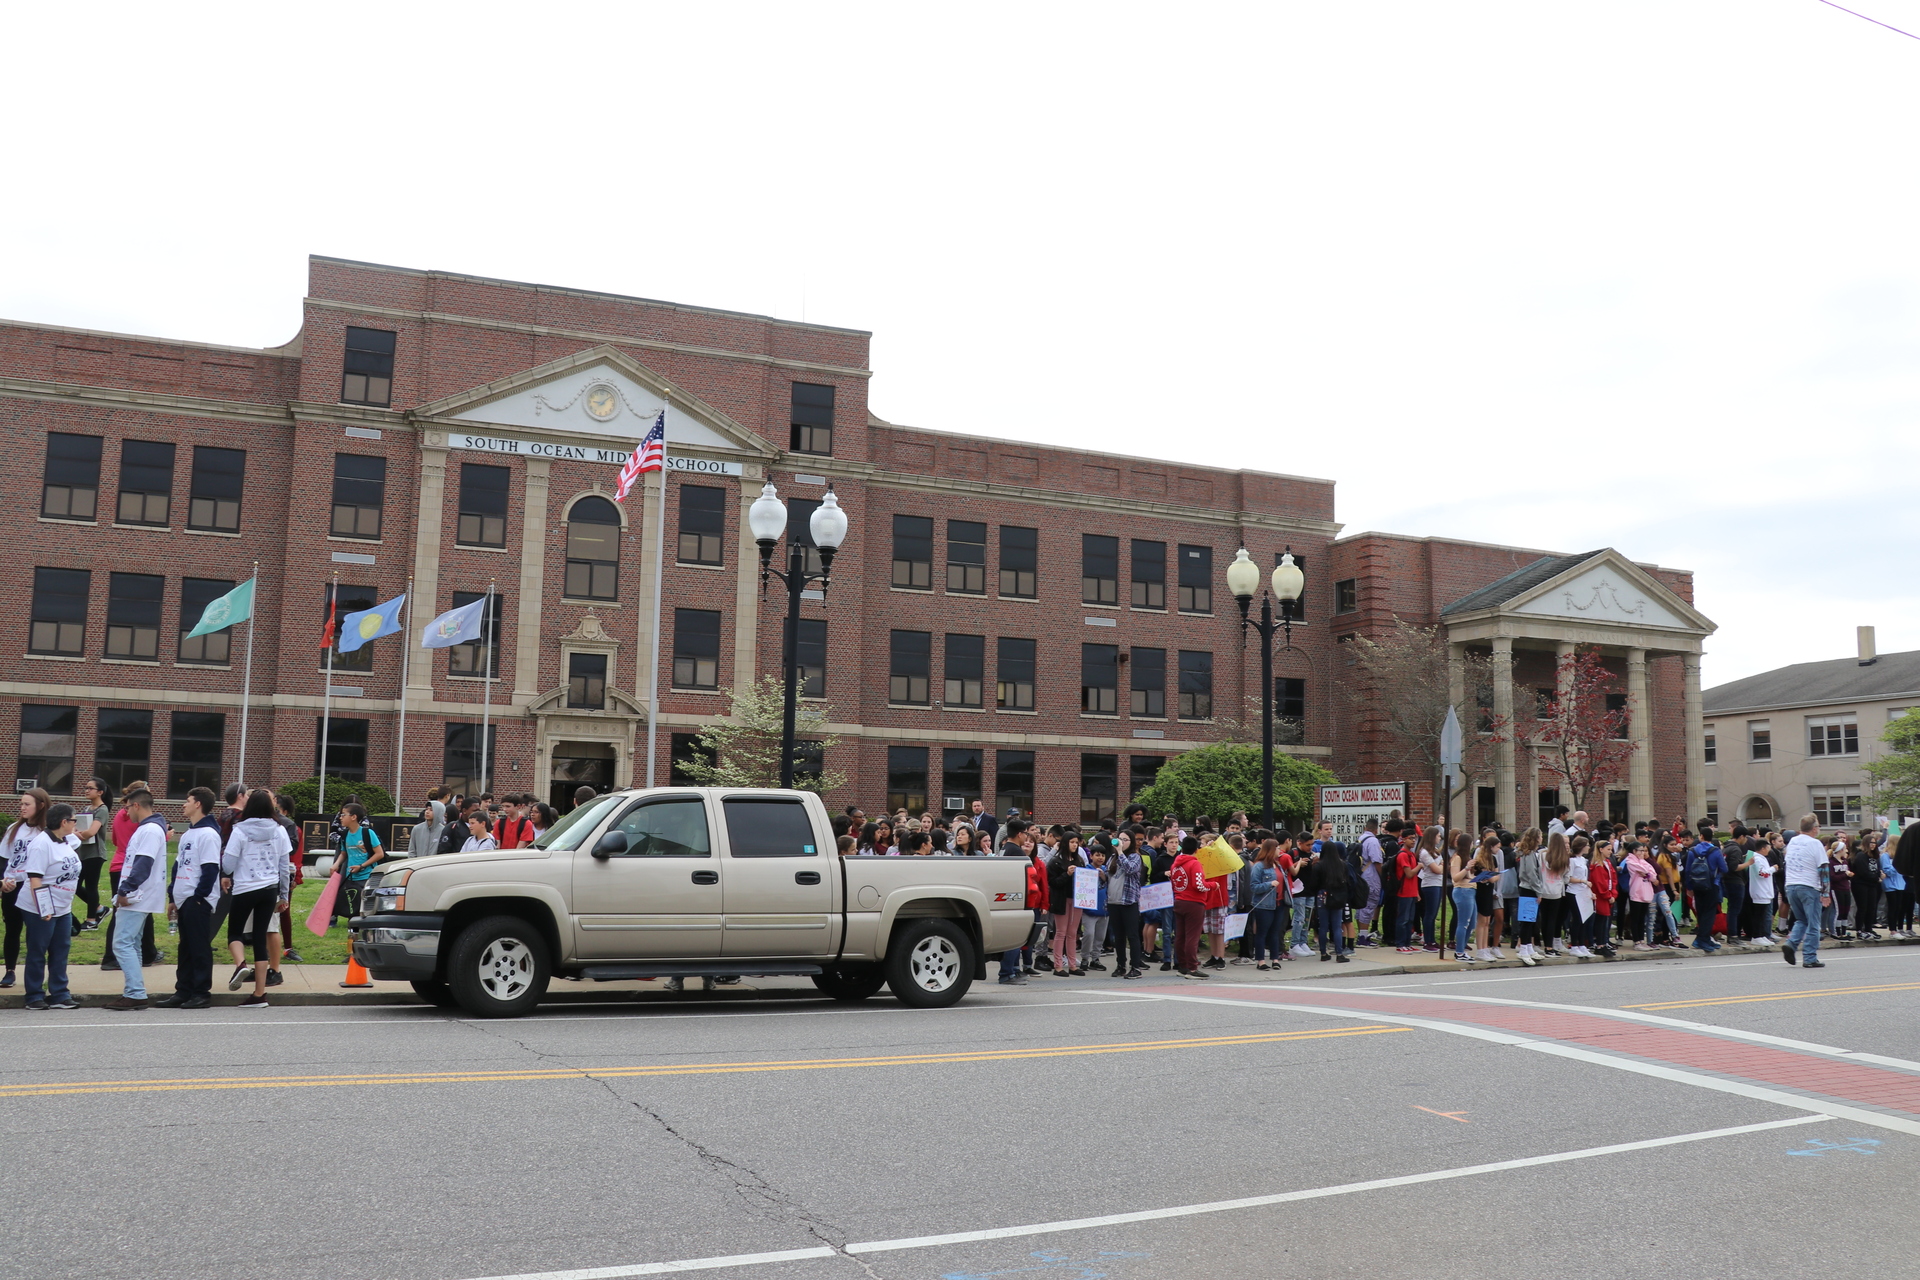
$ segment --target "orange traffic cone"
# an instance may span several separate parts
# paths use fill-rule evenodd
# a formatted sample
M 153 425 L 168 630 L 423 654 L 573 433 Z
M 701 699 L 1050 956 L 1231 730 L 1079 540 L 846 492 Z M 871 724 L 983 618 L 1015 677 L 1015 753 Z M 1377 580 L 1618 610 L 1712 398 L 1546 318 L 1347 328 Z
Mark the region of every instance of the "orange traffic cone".
M 343 988 L 371 988 L 373 984 L 367 971 L 350 952 L 348 961 L 346 979 L 338 985 Z

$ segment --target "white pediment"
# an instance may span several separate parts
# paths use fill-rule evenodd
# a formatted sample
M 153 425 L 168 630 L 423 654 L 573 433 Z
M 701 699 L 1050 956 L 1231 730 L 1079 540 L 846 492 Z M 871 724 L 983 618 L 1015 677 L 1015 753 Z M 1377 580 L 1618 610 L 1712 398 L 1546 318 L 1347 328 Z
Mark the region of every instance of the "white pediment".
M 1603 562 L 1595 563 L 1565 581 L 1550 584 L 1531 598 L 1509 607 L 1511 612 L 1585 621 L 1694 630 L 1697 624 L 1681 615 L 1618 566 Z
M 644 437 L 658 414 L 664 397 L 606 361 L 599 361 L 508 393 L 453 414 L 453 420 L 493 426 L 533 428 L 632 442 Z M 673 405 L 668 415 L 667 438 L 669 445 L 738 452 L 740 444 L 700 421 L 683 403 Z

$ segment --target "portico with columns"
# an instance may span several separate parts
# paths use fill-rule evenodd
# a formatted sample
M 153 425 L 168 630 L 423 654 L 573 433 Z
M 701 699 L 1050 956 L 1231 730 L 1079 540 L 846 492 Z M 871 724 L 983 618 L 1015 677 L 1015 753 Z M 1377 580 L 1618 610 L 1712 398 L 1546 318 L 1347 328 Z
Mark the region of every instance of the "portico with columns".
M 1536 700 L 1563 681 L 1561 660 L 1577 651 L 1595 651 L 1621 676 L 1632 748 L 1625 790 L 1627 821 L 1668 820 L 1680 808 L 1691 822 L 1704 815 L 1706 802 L 1700 666 L 1703 642 L 1716 626 L 1649 572 L 1612 549 L 1544 559 L 1472 592 L 1441 610 L 1458 697 L 1464 694 L 1466 657 L 1475 651 L 1491 656 L 1492 710 L 1496 722 L 1518 727 L 1492 746 L 1491 779 L 1469 778 L 1473 788 L 1453 799 L 1448 825 L 1478 826 L 1476 788 L 1492 785 L 1495 819 L 1507 830 L 1533 825 L 1542 776 L 1555 777 L 1545 754 L 1530 730 Z M 1680 683 L 1680 724 L 1666 723 L 1652 713 L 1655 705 L 1673 706 L 1673 699 L 1650 697 L 1650 680 Z M 1607 797 L 1587 798 L 1595 822 L 1607 818 Z

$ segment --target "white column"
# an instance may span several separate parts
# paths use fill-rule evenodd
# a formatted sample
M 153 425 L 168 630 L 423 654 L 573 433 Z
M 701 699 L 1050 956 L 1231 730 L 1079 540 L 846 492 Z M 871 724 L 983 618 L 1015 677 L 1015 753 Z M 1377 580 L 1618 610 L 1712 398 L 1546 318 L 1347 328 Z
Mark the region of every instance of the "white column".
M 417 492 L 415 551 L 413 582 L 415 618 L 422 625 L 442 612 L 438 591 L 447 454 L 444 432 L 428 432 L 421 453 L 421 472 Z M 433 701 L 434 673 L 440 665 L 437 652 L 429 651 L 414 654 L 409 667 L 409 685 L 404 695 L 411 706 L 417 708 Z M 406 638 L 409 645 L 419 646 L 418 630 Z
M 1694 653 L 1682 654 L 1684 678 L 1685 754 L 1685 793 L 1687 818 L 1696 822 L 1706 815 L 1706 790 L 1704 770 L 1704 716 L 1701 683 L 1701 655 Z
M 1448 695 L 1451 705 L 1461 709 L 1463 738 L 1476 732 L 1477 724 L 1471 710 L 1461 707 L 1465 700 L 1465 644 L 1461 642 L 1448 642 Z M 1461 796 L 1447 798 L 1446 821 L 1449 830 L 1474 827 L 1474 797 L 1470 789 L 1464 789 Z M 1456 775 L 1455 788 L 1463 790 L 1464 780 Z
M 1517 741 L 1520 731 L 1514 708 L 1512 638 L 1502 636 L 1493 639 L 1493 701 L 1496 720 L 1505 727 L 1504 740 L 1495 747 L 1496 818 L 1505 830 L 1514 830 L 1520 827 L 1516 790 L 1516 761 Z
M 539 672 L 542 653 L 541 633 L 551 460 L 536 457 L 527 461 L 523 506 L 523 530 L 520 557 L 519 599 L 517 603 L 513 702 L 524 707 L 539 694 Z
M 1629 769 L 1629 820 L 1660 819 L 1653 809 L 1649 722 L 1650 712 L 1647 694 L 1647 650 L 1632 647 L 1627 653 L 1629 735 L 1633 748 Z
M 733 686 L 737 694 L 747 691 L 758 679 L 757 648 L 759 617 L 759 549 L 746 517 L 747 510 L 758 496 L 764 481 L 760 467 L 745 467 L 740 482 L 740 507 L 737 574 L 735 585 L 733 667 Z M 777 635 L 774 640 L 776 646 L 782 643 Z

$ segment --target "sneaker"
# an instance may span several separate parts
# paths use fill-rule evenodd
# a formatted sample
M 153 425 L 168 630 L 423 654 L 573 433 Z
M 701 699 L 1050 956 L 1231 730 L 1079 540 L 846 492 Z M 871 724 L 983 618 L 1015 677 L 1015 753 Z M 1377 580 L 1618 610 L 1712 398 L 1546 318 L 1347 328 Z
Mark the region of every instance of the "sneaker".
M 1088 970 L 1105 972 L 1108 968 L 1103 964 L 1097 960 L 1085 966 Z
M 1791 943 L 1786 944 L 1782 944 L 1782 953 L 1786 963 L 1791 966 L 1796 963 L 1796 949 Z
M 1000 985 L 1020 986 L 1028 984 L 1025 978 L 1016 974 L 1000 977 L 998 981 Z
M 1821 968 L 1826 967 L 1825 962 L 1815 960 L 1804 961 L 1801 967 L 1812 968 Z
M 1649 952 L 1655 950 L 1653 946 L 1643 941 L 1634 943 L 1633 951 Z
M 1253 962 L 1243 956 L 1237 956 L 1227 963 L 1235 966 L 1244 966 Z
M 180 1005 L 180 1009 L 203 1009 L 211 1007 L 211 1000 L 209 996 L 203 995 L 199 995 L 188 998 Z
M 47 1011 L 48 1005 L 44 999 L 34 999 L 26 1002 L 23 1007 L 29 1011 Z
M 1186 975 L 1191 979 L 1204 981 L 1210 979 L 1210 975 L 1202 970 L 1196 970 Z
M 1329 953 L 1323 953 L 1320 954 L 1319 958 L 1321 962 L 1327 962 L 1333 958 Z
M 1068 978 L 1072 976 L 1071 971 L 1063 967 L 1051 971 L 1054 976 L 1062 978 Z
M 1422 947 L 1423 952 L 1434 954 L 1442 954 L 1445 949 L 1436 944 L 1427 944 Z
M 184 1006 L 188 997 L 177 993 L 172 996 L 154 1003 L 152 1007 L 166 1009 L 177 1009 Z
M 283 985 L 284 981 L 283 974 L 277 970 L 270 970 L 267 976 L 266 983 L 268 987 Z
M 283 963 L 304 963 L 303 958 L 297 950 L 288 947 L 283 953 Z
M 80 1007 L 70 996 L 48 1002 L 47 1008 L 54 1010 L 74 1010 Z
M 116 972 L 121 971 L 121 967 L 115 958 L 110 954 L 102 959 L 101 967 L 102 971 Z M 12 976 L 9 972 L 4 980 L 0 980 L 0 986 L 12 986 Z
M 7 969 L 2 977 L 0 975 L 0 988 L 9 988 L 15 985 L 16 981 L 16 975 L 14 969 Z
M 1522 964 L 1527 967 L 1532 967 L 1538 962 L 1527 952 L 1523 950 L 1519 953 L 1518 957 Z
M 1402 954 L 1417 953 L 1421 950 L 1415 947 L 1407 946 L 1396 947 L 1396 952 Z
M 145 998 L 135 999 L 123 995 L 104 1005 L 105 1009 L 120 1011 L 144 1011 L 149 1007 L 149 1003 Z
M 1336 961 L 1340 963 L 1350 963 L 1350 958 L 1346 953 L 1341 953 L 1335 957 Z
M 1088 970 L 1083 967 L 1076 967 L 1070 971 L 1070 976 L 1086 976 Z
M 263 1009 L 269 1007 L 269 1003 L 264 995 L 249 995 L 241 1001 L 238 1007 L 245 1009 Z
M 1225 961 L 1215 956 L 1204 963 L 1203 967 L 1209 969 L 1223 969 L 1227 967 Z
M 251 981 L 254 975 L 253 967 L 249 965 L 243 965 L 236 968 L 228 981 L 229 991 L 237 991 L 246 983 Z
M 664 985 L 664 989 L 668 991 L 679 992 L 684 990 L 684 977 L 675 976 L 667 979 Z
M 1161 972 L 1171 971 L 1175 968 L 1172 962 L 1162 962 L 1159 967 Z
M 1129 980 L 1138 980 L 1143 978 L 1143 972 L 1139 969 L 1131 969 L 1124 973 L 1122 977 Z

